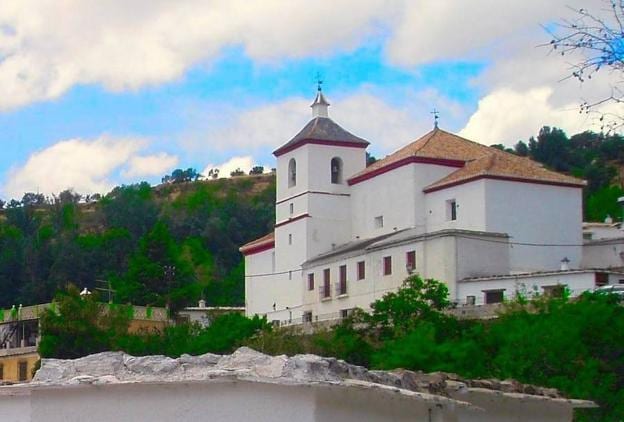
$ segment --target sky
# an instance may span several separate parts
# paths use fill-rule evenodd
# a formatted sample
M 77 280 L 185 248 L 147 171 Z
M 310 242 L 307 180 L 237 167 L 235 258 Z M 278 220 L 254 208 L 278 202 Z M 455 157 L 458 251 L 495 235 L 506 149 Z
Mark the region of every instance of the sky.
M 218 167 L 224 175 L 237 168 L 247 170 L 254 165 L 276 166 L 271 152 L 294 136 L 311 118 L 310 104 L 314 98 L 319 74 L 325 94 L 331 104 L 329 116 L 346 129 L 370 141 L 369 152 L 380 158 L 428 132 L 433 127 L 432 109 L 440 112 L 440 127 L 488 145 L 498 143 L 511 146 L 536 134 L 543 125 L 559 126 L 571 134 L 600 127 L 595 118 L 579 114 L 580 100 L 597 98 L 609 91 L 611 75 L 581 84 L 567 77 L 575 57 L 561 57 L 544 46 L 551 38 L 545 29 L 575 15 L 570 7 L 583 7 L 603 14 L 603 0 L 470 0 L 173 0 L 2 0 L 0 8 L 0 199 L 21 198 L 26 191 L 52 195 L 70 187 L 81 194 L 106 193 L 116 185 L 147 181 L 153 184 L 176 168 L 192 167 L 203 173 Z

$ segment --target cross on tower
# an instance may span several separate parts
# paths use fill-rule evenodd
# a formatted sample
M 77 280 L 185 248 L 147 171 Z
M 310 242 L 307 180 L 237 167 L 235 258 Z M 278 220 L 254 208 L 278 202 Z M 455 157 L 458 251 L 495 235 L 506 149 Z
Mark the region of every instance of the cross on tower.
M 322 84 L 323 82 L 321 78 L 320 72 L 317 72 L 316 76 L 317 82 L 317 89 L 320 93 L 322 90 Z
M 438 128 L 439 111 L 434 108 L 430 113 L 434 115 L 434 128 Z

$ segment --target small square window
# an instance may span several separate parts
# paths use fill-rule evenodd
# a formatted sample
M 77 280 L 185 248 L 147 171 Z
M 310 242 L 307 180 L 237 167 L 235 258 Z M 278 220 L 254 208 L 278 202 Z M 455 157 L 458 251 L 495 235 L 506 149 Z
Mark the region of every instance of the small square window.
M 383 275 L 391 275 L 392 273 L 392 257 L 390 256 L 388 256 L 383 258 Z
M 472 306 L 476 304 L 476 297 L 474 295 L 470 295 L 466 297 L 466 305 Z
M 365 277 L 365 261 L 359 261 L 357 264 L 357 279 L 359 280 L 363 280 Z
M 384 221 L 383 216 L 378 216 L 374 218 L 374 224 L 375 228 L 383 228 L 384 224 Z

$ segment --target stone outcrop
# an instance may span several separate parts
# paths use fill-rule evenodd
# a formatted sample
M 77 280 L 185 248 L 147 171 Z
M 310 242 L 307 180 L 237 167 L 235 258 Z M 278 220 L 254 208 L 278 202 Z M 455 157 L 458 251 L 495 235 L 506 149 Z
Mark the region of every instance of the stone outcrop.
M 349 364 L 342 360 L 307 354 L 288 357 L 284 355 L 270 356 L 242 346 L 231 355 L 208 354 L 197 356 L 184 355 L 176 359 L 163 356 L 134 357 L 122 352 L 105 352 L 73 360 L 44 359 L 33 380 L 34 385 L 101 384 L 135 382 L 150 382 L 203 381 L 221 377 L 281 383 L 330 383 L 361 382 L 392 387 L 410 391 L 448 397 L 463 390 L 487 390 L 505 393 L 520 393 L 526 395 L 557 399 L 561 397 L 557 390 L 522 384 L 513 380 L 480 379 L 476 380 L 464 379 L 455 374 L 437 372 L 432 374 L 406 370 L 382 371 L 369 370 L 360 366 Z

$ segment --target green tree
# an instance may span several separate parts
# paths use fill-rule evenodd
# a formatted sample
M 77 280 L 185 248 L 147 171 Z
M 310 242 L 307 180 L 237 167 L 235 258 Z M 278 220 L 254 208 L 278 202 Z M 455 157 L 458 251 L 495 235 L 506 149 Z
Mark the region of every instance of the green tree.
M 395 292 L 387 293 L 380 299 L 371 304 L 372 310 L 368 321 L 374 326 L 378 326 L 387 331 L 392 331 L 395 335 L 407 332 L 424 320 L 436 320 L 444 317 L 441 312 L 450 305 L 448 298 L 448 289 L 446 285 L 433 279 L 423 279 L 418 275 L 412 275 L 405 280 L 400 288 Z
M 55 306 L 45 310 L 40 319 L 42 336 L 39 346 L 39 353 L 42 358 L 75 358 L 94 353 L 110 350 L 115 341 L 127 334 L 130 318 L 130 314 L 125 307 L 106 307 L 97 301 L 97 295 L 80 296 L 78 288 L 70 285 L 67 292 L 58 294 L 55 299 Z

